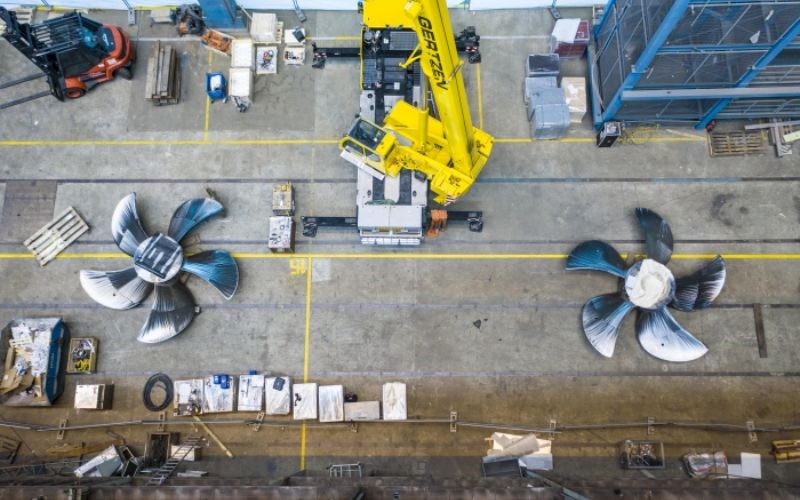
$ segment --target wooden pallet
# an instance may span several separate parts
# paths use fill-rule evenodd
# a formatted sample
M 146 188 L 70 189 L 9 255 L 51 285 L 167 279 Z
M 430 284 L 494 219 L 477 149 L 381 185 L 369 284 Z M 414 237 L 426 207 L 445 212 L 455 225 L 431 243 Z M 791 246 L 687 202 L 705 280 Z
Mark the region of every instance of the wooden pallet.
M 776 462 L 781 463 L 800 462 L 800 440 L 777 440 L 772 442 L 772 454 L 776 457 Z
M 736 130 L 732 131 L 715 131 L 708 134 L 708 142 L 709 152 L 711 156 L 744 156 L 752 154 L 763 154 L 765 151 L 765 143 L 763 134 L 759 131 L 745 131 Z
M 153 56 L 148 60 L 147 77 L 145 89 L 145 99 L 151 101 L 154 105 L 175 104 L 179 102 L 181 90 L 181 75 L 180 66 L 176 51 L 170 46 L 162 46 L 159 40 L 155 45 Z
M 62 214 L 39 230 L 23 243 L 35 257 L 41 266 L 46 265 L 78 238 L 89 230 L 88 224 L 84 221 L 73 207 L 68 207 Z

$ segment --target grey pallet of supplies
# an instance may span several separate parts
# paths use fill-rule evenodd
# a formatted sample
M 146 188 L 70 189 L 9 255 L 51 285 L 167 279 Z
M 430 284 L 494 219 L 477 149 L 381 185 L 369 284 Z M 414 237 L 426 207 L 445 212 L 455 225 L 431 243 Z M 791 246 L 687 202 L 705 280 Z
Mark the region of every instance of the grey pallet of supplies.
M 84 221 L 73 207 L 69 207 L 52 221 L 40 229 L 23 243 L 34 256 L 41 266 L 46 265 L 78 238 L 89 230 L 88 224 Z
M 147 78 L 145 86 L 145 99 L 150 101 L 155 105 L 176 104 L 180 101 L 181 85 L 181 74 L 179 60 L 176 51 L 170 46 L 163 46 L 157 41 L 155 45 L 153 54 L 148 61 L 147 72 Z

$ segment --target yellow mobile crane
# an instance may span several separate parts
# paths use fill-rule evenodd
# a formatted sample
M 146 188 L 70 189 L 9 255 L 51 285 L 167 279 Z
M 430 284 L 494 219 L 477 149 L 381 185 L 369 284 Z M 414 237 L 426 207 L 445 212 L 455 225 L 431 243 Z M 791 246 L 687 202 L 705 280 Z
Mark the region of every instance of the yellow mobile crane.
M 360 116 L 340 143 L 343 158 L 379 178 L 385 175 L 395 177 L 404 169 L 420 172 L 430 181 L 430 189 L 436 194 L 434 201 L 443 205 L 451 204 L 468 192 L 488 160 L 492 150 L 494 140 L 492 136 L 473 126 L 454 36 L 445 0 L 364 0 L 364 26 L 372 28 L 386 27 L 414 29 L 419 44 L 402 66 L 407 67 L 418 60 L 427 79 L 439 119 L 431 117 L 427 105 L 427 92 L 423 90 L 420 109 L 403 101 L 396 102 L 380 126 Z

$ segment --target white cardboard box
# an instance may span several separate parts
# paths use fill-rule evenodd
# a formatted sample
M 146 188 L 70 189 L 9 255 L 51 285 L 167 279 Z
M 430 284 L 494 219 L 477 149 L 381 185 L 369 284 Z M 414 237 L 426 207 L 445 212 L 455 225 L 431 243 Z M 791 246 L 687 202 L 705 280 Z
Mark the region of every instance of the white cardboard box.
M 257 44 L 255 47 L 255 66 L 257 75 L 266 74 L 276 74 L 278 70 L 279 54 L 279 46 L 276 44 Z
M 320 422 L 342 422 L 344 419 L 344 389 L 343 385 L 319 386 L 319 418 Z
M 223 388 L 221 384 L 213 384 L 213 377 L 207 377 L 204 381 L 204 390 L 203 413 L 209 413 L 232 412 L 235 410 L 236 382 L 236 377 L 231 377 L 228 389 Z
M 204 387 L 203 379 L 189 379 L 187 380 L 176 380 L 174 383 L 174 403 L 175 415 L 182 416 L 190 416 L 196 413 L 202 413 L 203 409 L 203 401 Z
M 345 421 L 371 421 L 380 420 L 380 401 L 366 401 L 362 402 L 344 403 L 344 413 Z
M 254 47 L 253 40 L 249 39 L 233 39 L 231 47 L 231 67 L 246 68 L 252 69 L 254 65 Z
M 581 123 L 587 111 L 588 106 L 587 102 L 586 83 L 586 79 L 582 77 L 562 77 L 561 84 L 569 110 L 571 123 Z
M 107 384 L 94 384 L 90 385 L 76 385 L 74 407 L 77 409 L 87 409 L 98 410 L 109 409 L 111 405 L 111 394 L 113 391 L 113 385 Z
M 314 383 L 305 383 L 303 384 L 295 384 L 293 388 L 293 395 L 292 399 L 293 411 L 293 416 L 294 420 L 314 420 L 318 418 L 318 407 L 317 403 L 318 389 L 318 384 Z
M 292 402 L 292 391 L 291 378 L 284 376 L 280 377 L 267 377 L 265 381 L 265 400 L 266 404 L 265 411 L 267 415 L 287 415 L 291 412 Z M 277 382 L 279 378 L 283 383 Z
M 276 14 L 272 13 L 253 13 L 251 18 L 250 31 L 251 36 L 256 42 L 267 43 L 280 43 L 280 32 L 279 23 Z
M 265 375 L 241 375 L 239 379 L 238 404 L 238 411 L 261 411 L 263 406 L 265 382 Z
M 253 73 L 251 68 L 238 68 L 232 67 L 229 71 L 229 96 L 233 97 L 250 98 L 252 93 L 253 79 Z
M 406 383 L 395 382 L 393 383 L 387 383 L 383 384 L 383 420 L 407 420 Z

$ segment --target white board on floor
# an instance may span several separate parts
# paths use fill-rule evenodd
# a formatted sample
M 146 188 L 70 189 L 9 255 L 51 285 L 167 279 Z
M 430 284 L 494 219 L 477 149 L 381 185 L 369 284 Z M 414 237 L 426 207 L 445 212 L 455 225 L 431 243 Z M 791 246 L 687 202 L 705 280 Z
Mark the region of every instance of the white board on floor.
M 407 414 L 406 389 L 406 383 L 396 382 L 383 384 L 382 398 L 383 406 L 383 420 L 407 420 Z

